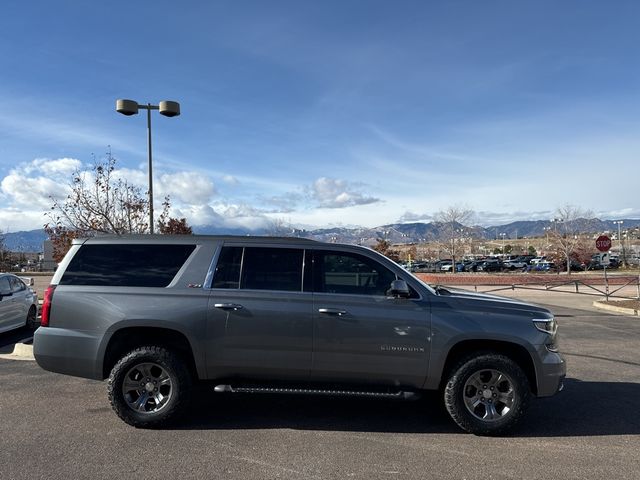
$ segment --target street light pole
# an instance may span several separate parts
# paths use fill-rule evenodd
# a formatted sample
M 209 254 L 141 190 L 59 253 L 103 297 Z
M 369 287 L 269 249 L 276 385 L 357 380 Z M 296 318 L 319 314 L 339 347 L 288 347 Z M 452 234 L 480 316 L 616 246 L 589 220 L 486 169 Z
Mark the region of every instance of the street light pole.
M 150 234 L 154 234 L 154 218 L 153 195 L 153 184 L 152 161 L 152 145 L 151 114 L 152 106 L 149 102 L 146 107 L 147 113 L 147 120 L 148 154 L 148 181 L 149 203 L 149 214 Z
M 620 254 L 622 257 L 622 261 L 624 266 L 626 266 L 626 262 L 624 248 L 622 241 L 621 230 L 621 224 L 623 224 L 623 220 L 619 220 L 617 221 L 613 221 L 614 224 L 617 224 L 618 228 L 618 238 L 619 244 Z
M 116 111 L 124 115 L 129 116 L 137 114 L 139 109 L 147 110 L 147 129 L 148 151 L 148 184 L 149 206 L 149 230 L 150 234 L 154 234 L 154 219 L 153 196 L 152 148 L 151 111 L 154 110 L 159 110 L 159 113 L 168 117 L 172 117 L 180 115 L 180 106 L 178 102 L 172 101 L 162 101 L 157 105 L 152 105 L 150 102 L 145 105 L 138 104 L 135 100 L 119 99 L 116 102 Z

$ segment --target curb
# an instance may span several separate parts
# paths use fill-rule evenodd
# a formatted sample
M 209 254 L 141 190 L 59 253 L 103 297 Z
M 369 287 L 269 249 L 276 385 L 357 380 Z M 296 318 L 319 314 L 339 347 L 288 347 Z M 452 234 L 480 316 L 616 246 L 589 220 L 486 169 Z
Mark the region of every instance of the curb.
M 633 316 L 640 316 L 640 311 L 636 309 L 621 307 L 616 306 L 607 304 L 600 301 L 594 301 L 593 306 L 600 309 L 606 310 Z
M 9 354 L 0 354 L 0 358 L 5 359 L 14 360 L 18 360 L 35 361 L 33 354 L 33 345 L 29 345 L 22 343 L 16 343 L 13 352 Z

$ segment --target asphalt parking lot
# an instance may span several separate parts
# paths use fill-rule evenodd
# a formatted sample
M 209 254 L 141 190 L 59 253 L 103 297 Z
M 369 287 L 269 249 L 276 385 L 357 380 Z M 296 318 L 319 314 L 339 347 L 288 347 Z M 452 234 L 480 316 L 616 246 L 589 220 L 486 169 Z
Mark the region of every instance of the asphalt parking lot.
M 525 421 L 513 435 L 503 438 L 482 438 L 460 432 L 444 413 L 436 395 L 412 402 L 336 398 L 273 396 L 217 396 L 201 391 L 190 415 L 173 429 L 143 431 L 127 426 L 110 411 L 104 383 L 52 374 L 41 370 L 33 361 L 0 359 L 0 479 L 71 478 L 213 478 L 246 479 L 401 478 L 582 479 L 587 478 L 640 479 L 640 319 L 598 311 L 588 306 L 593 299 L 572 300 L 570 295 L 524 293 L 553 310 L 562 328 L 562 349 L 568 362 L 568 376 L 564 391 L 554 397 L 534 401 Z M 0 335 L 0 352 L 27 332 Z

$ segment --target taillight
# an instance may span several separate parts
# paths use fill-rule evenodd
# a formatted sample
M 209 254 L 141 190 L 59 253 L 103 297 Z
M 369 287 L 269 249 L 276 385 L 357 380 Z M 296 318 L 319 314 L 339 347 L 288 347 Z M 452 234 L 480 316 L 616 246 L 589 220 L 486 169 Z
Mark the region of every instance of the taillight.
M 49 326 L 51 303 L 52 297 L 56 286 L 54 285 L 49 285 L 47 289 L 45 290 L 43 303 L 41 311 L 41 327 L 47 327 Z

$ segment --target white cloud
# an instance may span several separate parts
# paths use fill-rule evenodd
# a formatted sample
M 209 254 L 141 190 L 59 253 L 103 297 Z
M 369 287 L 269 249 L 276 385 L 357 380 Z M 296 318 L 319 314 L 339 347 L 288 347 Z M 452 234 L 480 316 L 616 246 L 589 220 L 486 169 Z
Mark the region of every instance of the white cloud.
M 25 206 L 32 207 L 36 206 L 46 208 L 51 205 L 50 195 L 60 199 L 66 192 L 63 186 L 62 190 L 56 181 L 44 177 L 30 178 L 15 174 L 10 174 L 2 180 L 1 185 L 2 193 L 11 199 L 11 204 L 15 206 Z
M 311 198 L 316 201 L 321 208 L 343 208 L 358 205 L 365 205 L 375 203 L 381 200 L 374 197 L 364 195 L 363 193 L 359 192 L 356 186 L 344 180 L 325 177 L 321 177 L 316 180 L 311 187 Z
M 188 223 L 191 225 L 221 225 L 224 221 L 223 217 L 218 213 L 209 205 L 188 205 L 177 208 L 172 212 L 172 216 L 179 218 L 186 218 Z
M 216 193 L 216 189 L 212 181 L 205 175 L 199 172 L 191 171 L 183 171 L 172 173 L 164 173 L 156 171 L 154 175 L 154 198 L 161 199 L 166 195 L 170 195 L 172 203 L 197 204 L 206 204 Z M 114 171 L 113 175 L 126 181 L 130 184 L 137 186 L 146 192 L 148 188 L 148 174 L 145 170 L 135 169 L 124 168 Z
M 122 180 L 127 182 L 128 184 L 137 186 L 141 188 L 145 191 L 148 189 L 148 176 L 147 171 L 138 169 L 120 168 L 122 169 L 117 169 L 112 173 L 113 177 L 122 179 Z M 155 180 L 154 182 L 154 188 L 156 185 Z
M 43 227 L 47 220 L 41 210 L 35 211 L 29 211 L 22 209 L 4 208 L 0 208 L 0 232 L 5 232 L 28 231 Z
M 82 165 L 82 161 L 72 158 L 50 159 L 43 158 L 45 159 L 35 159 L 31 162 L 23 166 L 22 170 L 26 173 L 40 172 L 48 176 L 69 175 L 75 171 L 80 169 Z
M 258 209 L 245 204 L 221 204 L 217 207 L 220 209 L 222 215 L 227 218 L 259 217 L 264 216 L 264 212 Z
M 230 185 L 236 185 L 240 184 L 240 182 L 235 176 L 231 175 L 224 175 L 222 178 L 222 180 L 226 183 Z
M 171 174 L 163 174 L 159 176 L 158 193 L 165 195 L 170 195 L 173 200 L 190 204 L 206 204 L 216 193 L 213 182 L 208 178 L 197 172 L 178 172 Z
M 69 193 L 72 173 L 79 170 L 81 176 L 88 185 L 93 181 L 94 176 L 91 170 L 82 170 L 82 162 L 71 158 L 49 159 L 39 158 L 16 166 L 5 177 L 0 179 L 0 200 L 2 207 L 0 211 L 0 228 L 18 228 L 31 229 L 41 227 L 47 220 L 42 215 L 51 208 L 52 199 L 63 200 Z M 183 171 L 172 173 L 164 173 L 160 171 L 156 173 L 154 185 L 156 193 L 155 199 L 156 208 L 160 208 L 164 195 L 170 195 L 172 205 L 176 211 L 182 210 L 190 223 L 205 224 L 219 222 L 222 217 L 207 205 L 216 192 L 213 182 L 205 175 L 192 171 Z M 120 168 L 113 172 L 112 177 L 122 179 L 146 192 L 148 184 L 147 172 L 143 169 Z M 193 214 L 193 220 L 188 216 Z
M 429 222 L 433 219 L 433 215 L 425 213 L 421 214 L 409 211 L 406 211 L 398 220 L 397 222 L 400 223 L 423 222 Z

